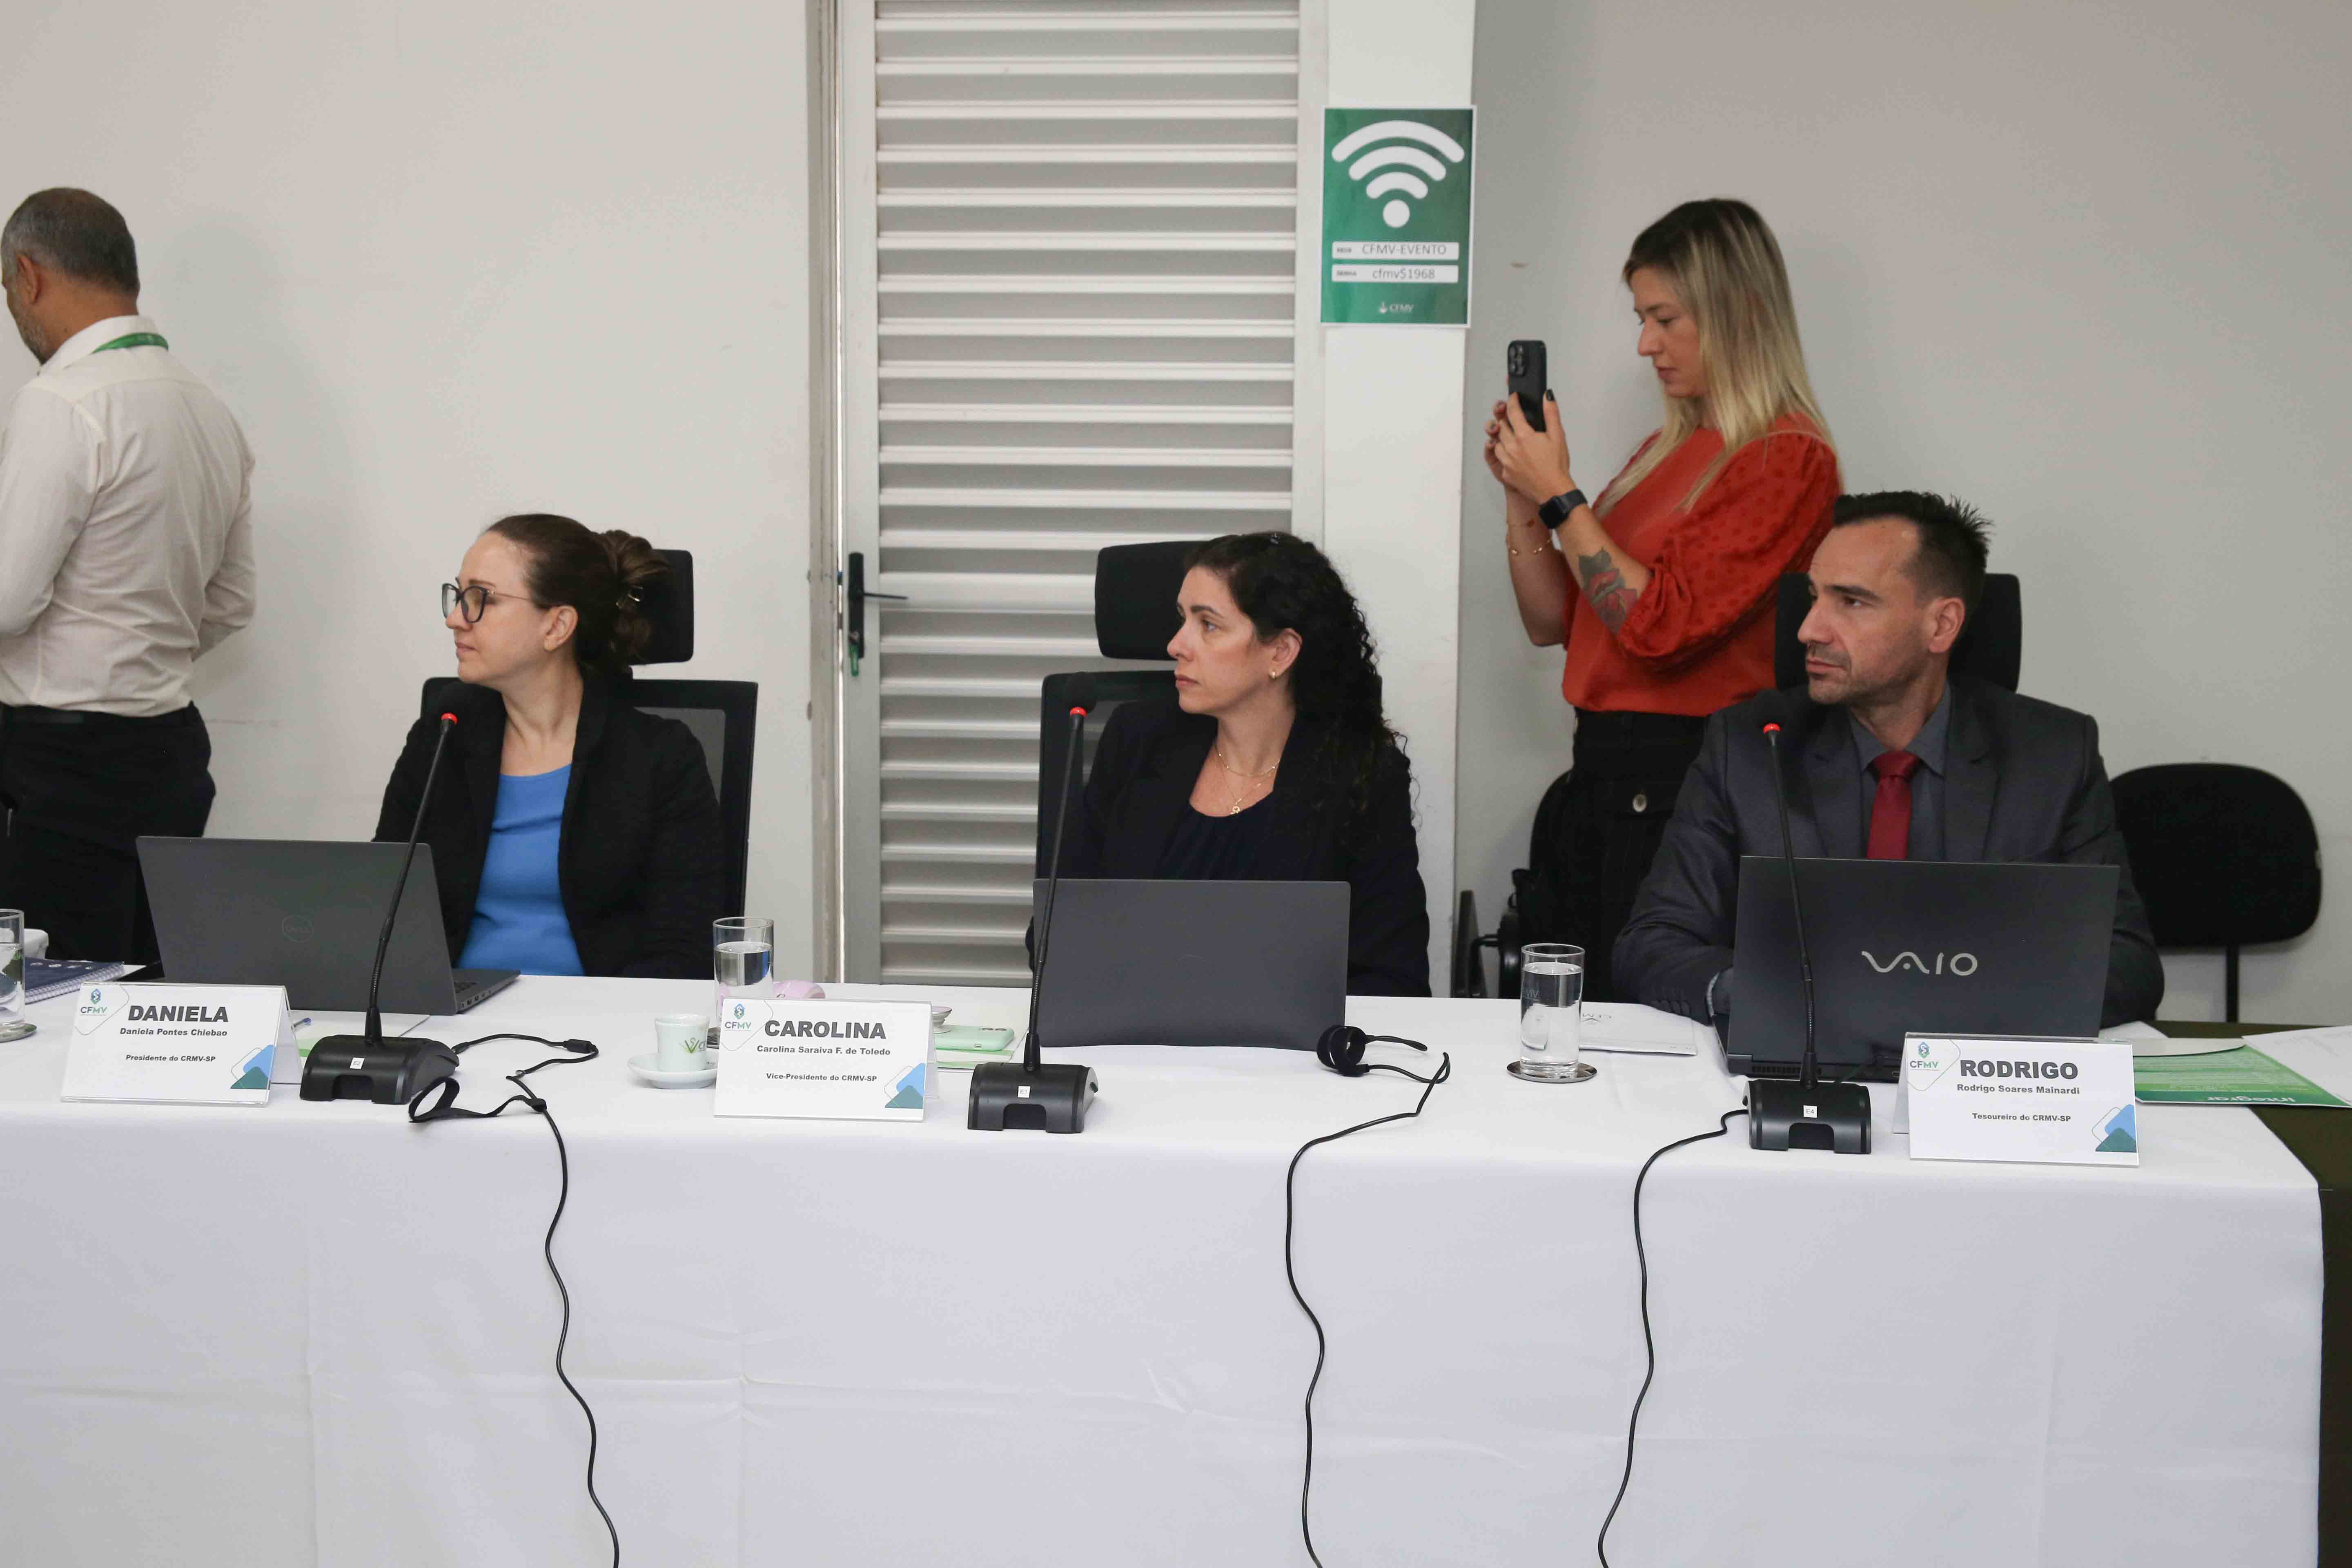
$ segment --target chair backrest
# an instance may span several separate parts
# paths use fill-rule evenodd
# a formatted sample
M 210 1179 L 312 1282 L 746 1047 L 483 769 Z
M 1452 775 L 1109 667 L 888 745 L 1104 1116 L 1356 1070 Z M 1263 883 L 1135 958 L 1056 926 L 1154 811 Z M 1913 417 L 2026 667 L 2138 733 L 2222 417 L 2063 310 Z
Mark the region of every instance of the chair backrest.
M 1097 552 L 1094 585 L 1097 639 L 1104 658 L 1164 661 L 1166 646 L 1180 628 L 1182 619 L 1175 602 L 1184 576 L 1184 560 L 1203 540 L 1180 540 L 1105 547 Z
M 1070 782 L 1069 804 L 1073 810 L 1091 772 L 1100 732 L 1121 703 L 1166 697 L 1174 691 L 1173 669 L 1157 670 L 1079 672 L 1047 676 L 1043 683 L 1040 711 L 1039 805 L 1034 875 L 1042 878 L 1050 873 L 1053 841 L 1068 749 L 1070 708 L 1081 705 L 1089 710 L 1077 776 Z
M 1095 618 L 1097 646 L 1104 658 L 1170 663 L 1165 648 L 1182 623 L 1176 603 L 1187 557 L 1203 540 L 1177 540 L 1105 547 L 1097 552 L 1095 576 Z M 1062 805 L 1071 707 L 1088 709 L 1084 750 L 1067 803 L 1073 805 L 1091 773 L 1096 745 L 1113 711 L 1124 702 L 1164 697 L 1173 692 L 1172 669 L 1076 672 L 1046 676 L 1041 687 L 1038 804 L 1034 867 L 1037 877 L 1049 875 L 1055 826 Z
M 718 797 L 722 825 L 728 912 L 745 912 L 758 683 L 746 681 L 667 679 L 629 680 L 623 690 L 627 700 L 640 710 L 685 723 L 701 744 Z
M 639 607 L 653 626 L 646 650 L 635 662 L 638 666 L 685 662 L 692 658 L 694 651 L 694 568 L 692 552 L 682 550 L 658 550 L 671 570 L 646 586 Z
M 2021 601 L 2019 579 L 2012 574 L 1988 574 L 1978 606 L 1969 618 L 1951 655 L 1950 672 L 2016 691 L 2021 659 Z M 1797 634 L 1811 605 L 1809 578 L 1794 573 L 1779 579 L 1775 652 L 1775 685 L 1783 689 L 1805 683 L 1802 646 Z
M 2291 940 L 2312 928 L 2319 912 L 2321 891 L 2319 848 L 2314 820 L 2297 793 L 2284 781 L 2262 770 L 2235 764 L 2199 763 L 2155 765 L 2131 770 L 2112 780 L 2112 791 L 2136 885 L 2145 902 L 2158 946 L 2221 948 Z
M 743 911 L 747 878 L 752 766 L 758 689 L 757 682 L 688 679 L 631 679 L 622 687 L 623 699 L 640 710 L 685 723 L 701 745 L 719 801 L 721 816 L 729 911 Z M 428 679 L 422 687 L 422 712 L 431 717 L 436 691 L 450 683 L 448 676 Z

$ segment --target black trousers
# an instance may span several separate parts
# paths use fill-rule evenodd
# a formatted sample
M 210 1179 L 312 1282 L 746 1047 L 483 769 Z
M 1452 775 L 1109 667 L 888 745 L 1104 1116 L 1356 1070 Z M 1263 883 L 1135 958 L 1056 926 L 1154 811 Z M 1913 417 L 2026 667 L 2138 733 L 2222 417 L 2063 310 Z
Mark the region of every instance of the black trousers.
M 1664 835 L 1683 781 L 1698 748 L 1706 720 L 1675 715 L 1578 710 L 1570 771 L 1546 797 L 1530 847 L 1530 868 L 1519 889 L 1523 941 L 1571 942 L 1586 950 L 1585 996 L 1595 1001 L 1624 1001 L 1614 983 L 1612 949 Z
M 141 835 L 201 837 L 214 800 L 208 733 L 197 709 L 194 705 L 152 720 L 29 708 L 0 708 L 0 808 L 6 811 L 6 832 L 0 838 L 0 906 L 23 909 L 29 925 L 49 931 L 51 957 L 132 961 L 154 967 L 160 959 L 136 857 L 135 841 Z

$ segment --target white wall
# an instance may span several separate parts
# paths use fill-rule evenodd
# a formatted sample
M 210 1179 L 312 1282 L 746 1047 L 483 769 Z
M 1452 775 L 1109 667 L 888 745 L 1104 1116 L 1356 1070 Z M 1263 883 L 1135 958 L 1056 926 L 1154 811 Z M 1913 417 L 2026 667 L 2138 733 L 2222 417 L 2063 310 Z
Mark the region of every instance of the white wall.
M 1545 338 L 1583 482 L 1597 489 L 1654 422 L 1654 398 L 1616 272 L 1635 233 L 1680 199 L 1735 194 L 1759 205 L 1787 253 L 1813 374 L 1853 489 L 1918 486 L 1957 491 L 1996 521 L 1994 567 L 2022 576 L 2027 611 L 2023 689 L 2097 715 L 2111 773 L 2157 762 L 2217 758 L 2269 768 L 2303 793 L 2339 878 L 2313 934 L 2245 957 L 2244 1016 L 2310 1023 L 2351 1017 L 2352 772 L 2342 673 L 2352 662 L 2346 516 L 2352 493 L 2352 192 L 2342 168 L 2352 137 L 2352 12 L 2338 0 L 2252 0 L 2246 5 L 1929 5 L 1921 0 L 1828 0 L 1799 8 L 1664 0 L 1636 7 L 1486 0 L 1478 12 L 1476 90 L 1482 116 L 1471 405 L 1492 402 L 1509 337 Z M 1495 489 L 1465 432 L 1461 864 L 1491 927 L 1540 792 L 1569 759 L 1557 651 L 1528 648 L 1510 607 Z M 2220 959 L 2168 958 L 2168 1016 L 2219 1016 Z
M 1323 544 L 1358 597 L 1377 643 L 1388 718 L 1405 737 L 1414 773 L 1420 859 L 1432 922 L 1432 988 L 1445 994 L 1454 869 L 1455 757 L 1460 476 L 1457 469 L 1465 334 L 1447 328 L 1351 326 L 1322 329 Z M 1454 106 L 1469 101 L 1475 0 L 1328 0 L 1328 101 L 1335 106 Z M 1322 178 L 1319 123 L 1299 171 L 1302 200 L 1319 200 Z
M 424 679 L 453 668 L 436 595 L 478 527 L 512 510 L 551 510 L 698 552 L 699 650 L 694 662 L 649 672 L 762 682 L 749 903 L 777 917 L 780 963 L 804 973 L 810 949 L 806 456 L 808 397 L 805 57 L 802 10 L 683 0 L 655 12 L 522 0 L 259 0 L 232 8 L 135 1 L 14 19 L 0 74 L 12 133 L 0 145 L 0 204 L 52 184 L 92 187 L 124 210 L 140 245 L 147 311 L 242 419 L 257 458 L 254 501 L 262 595 L 257 625 L 199 666 L 197 690 L 215 742 L 214 835 L 366 837 Z M 33 372 L 29 355 L 0 356 L 0 393 Z

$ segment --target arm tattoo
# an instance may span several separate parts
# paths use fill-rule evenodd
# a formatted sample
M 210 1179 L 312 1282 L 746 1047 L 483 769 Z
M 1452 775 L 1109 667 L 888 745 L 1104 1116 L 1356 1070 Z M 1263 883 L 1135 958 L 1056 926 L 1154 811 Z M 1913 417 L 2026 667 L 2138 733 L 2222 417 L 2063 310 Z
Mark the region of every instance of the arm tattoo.
M 1583 583 L 1585 595 L 1607 629 L 1613 633 L 1623 624 L 1638 595 L 1627 588 L 1621 571 L 1607 550 L 1576 557 L 1577 573 Z

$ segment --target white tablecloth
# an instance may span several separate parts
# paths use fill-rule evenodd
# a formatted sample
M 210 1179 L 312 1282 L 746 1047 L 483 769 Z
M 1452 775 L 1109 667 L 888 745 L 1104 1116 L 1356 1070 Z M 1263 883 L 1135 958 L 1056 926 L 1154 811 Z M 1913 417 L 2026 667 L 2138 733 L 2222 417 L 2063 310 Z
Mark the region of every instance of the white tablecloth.
M 969 1133 L 955 1073 L 921 1125 L 713 1119 L 709 1094 L 638 1088 L 622 1058 L 650 1048 L 650 1013 L 706 1004 L 703 985 L 530 979 L 466 1018 L 427 1027 L 450 1042 L 505 1026 L 597 1039 L 603 1059 L 539 1076 L 572 1148 L 572 1200 L 556 1245 L 576 1306 L 569 1363 L 601 1420 L 600 1485 L 635 1564 L 1286 1564 L 1297 1563 L 1300 1405 L 1313 1341 L 1282 1279 L 1282 1170 L 1303 1139 L 1412 1102 L 1398 1079 L 1340 1079 L 1297 1053 L 1100 1049 L 1103 1092 L 1083 1137 Z M 1883 1111 L 1873 1158 L 1750 1152 L 1742 1131 L 1669 1155 L 1644 1198 L 1660 1365 L 1612 1556 L 1622 1564 L 2309 1564 L 2314 1559 L 2321 1261 L 2315 1192 L 2299 1163 L 2243 1110 L 2147 1107 L 2138 1170 L 1912 1163 Z M 42 1033 L 0 1055 L 0 1560 L 26 1564 L 574 1565 L 604 1562 L 604 1535 L 581 1490 L 585 1426 L 551 1375 L 558 1302 L 538 1251 L 557 1189 L 554 1147 L 536 1117 L 412 1128 L 396 1107 L 304 1103 L 282 1087 L 266 1110 L 61 1104 L 65 1004 L 48 1005 Z M 1330 1565 L 1589 1562 L 1643 1366 L 1628 1204 L 1639 1161 L 1740 1100 L 1714 1060 L 1609 1057 L 1588 1086 L 1529 1086 L 1508 1078 L 1513 1003 L 1357 1002 L 1352 1021 L 1452 1049 L 1457 1071 L 1426 1114 L 1315 1151 L 1300 1174 L 1299 1276 L 1332 1335 L 1318 1410 L 1316 1537 Z M 499 1043 L 467 1053 L 466 1102 L 486 1109 L 538 1047 Z M 958 992 L 958 1022 L 1018 1024 L 1022 993 Z

